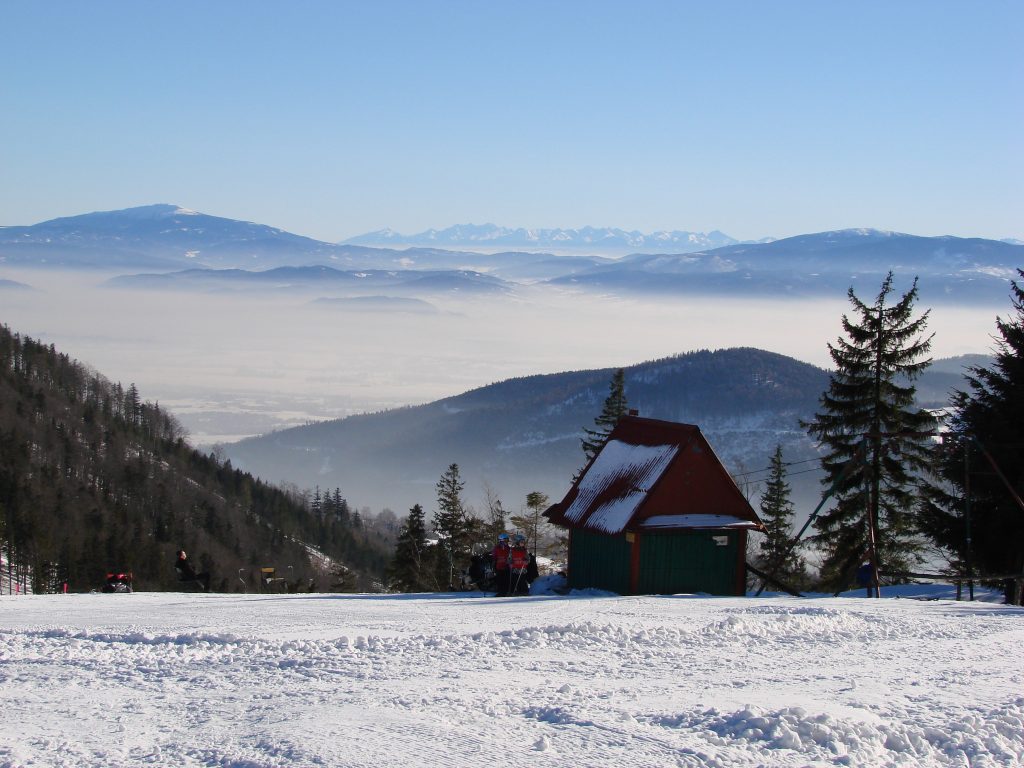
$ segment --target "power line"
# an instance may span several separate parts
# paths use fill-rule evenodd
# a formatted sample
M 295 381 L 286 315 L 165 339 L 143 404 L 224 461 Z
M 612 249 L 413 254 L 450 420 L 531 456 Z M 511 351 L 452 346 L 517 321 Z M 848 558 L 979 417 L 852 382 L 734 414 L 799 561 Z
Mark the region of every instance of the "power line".
M 770 466 L 765 468 L 746 472 L 733 474 L 733 477 L 744 477 L 755 474 L 771 471 L 772 467 Z M 792 462 L 783 462 L 782 466 L 787 467 L 810 463 L 813 462 L 820 462 L 819 458 L 805 460 Z M 814 470 L 805 470 L 800 472 L 788 473 L 786 475 L 793 474 L 791 475 L 802 474 L 807 471 L 816 471 Z

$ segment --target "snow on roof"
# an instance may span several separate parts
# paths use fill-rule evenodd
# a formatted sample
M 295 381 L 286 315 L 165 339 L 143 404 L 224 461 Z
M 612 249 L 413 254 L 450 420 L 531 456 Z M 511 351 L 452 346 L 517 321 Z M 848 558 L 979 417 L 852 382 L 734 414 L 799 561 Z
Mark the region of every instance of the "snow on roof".
M 644 499 L 652 481 L 657 480 L 679 451 L 679 445 L 634 445 L 611 439 L 603 448 L 580 482 L 577 495 L 564 517 L 571 522 L 578 522 L 599 498 L 602 503 L 594 508 L 585 525 L 589 529 L 613 533 L 620 533 Z
M 684 515 L 665 515 L 653 516 L 645 520 L 641 524 L 643 528 L 738 528 L 757 529 L 757 525 L 752 521 L 728 515 L 704 514 L 688 514 Z

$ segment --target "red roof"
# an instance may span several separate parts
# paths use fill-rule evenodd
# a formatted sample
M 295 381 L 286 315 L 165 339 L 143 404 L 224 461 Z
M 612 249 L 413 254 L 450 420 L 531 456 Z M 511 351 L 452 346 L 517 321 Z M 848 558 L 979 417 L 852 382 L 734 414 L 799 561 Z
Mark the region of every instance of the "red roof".
M 602 448 L 561 502 L 550 507 L 544 514 L 555 524 L 569 528 L 579 528 L 608 533 L 649 529 L 667 530 L 685 528 L 742 528 L 763 529 L 763 525 L 697 426 L 630 416 L 621 419 Z

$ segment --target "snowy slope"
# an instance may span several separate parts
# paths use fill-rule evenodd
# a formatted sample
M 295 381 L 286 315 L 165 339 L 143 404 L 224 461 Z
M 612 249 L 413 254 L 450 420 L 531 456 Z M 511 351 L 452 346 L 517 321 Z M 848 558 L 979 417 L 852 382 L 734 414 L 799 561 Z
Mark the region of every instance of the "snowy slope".
M 865 766 L 1018 766 L 1024 763 L 1024 676 L 1014 658 L 1024 639 L 1024 611 L 991 604 L 907 600 L 570 596 L 499 599 L 482 596 L 199 595 L 141 594 L 0 597 L 0 686 L 5 704 L 0 739 L 0 766 L 368 766 Z

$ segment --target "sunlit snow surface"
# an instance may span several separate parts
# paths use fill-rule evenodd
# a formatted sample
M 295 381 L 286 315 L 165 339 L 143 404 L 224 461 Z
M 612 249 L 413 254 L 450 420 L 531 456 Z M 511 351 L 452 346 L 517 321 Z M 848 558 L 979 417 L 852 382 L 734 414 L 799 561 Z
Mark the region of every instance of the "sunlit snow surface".
M 1024 765 L 1024 673 L 1018 659 L 1024 642 L 1024 609 L 952 600 L 634 597 L 593 594 L 498 599 L 478 594 L 422 596 L 138 594 L 0 597 L 0 766 L 368 766 L 964 766 Z

